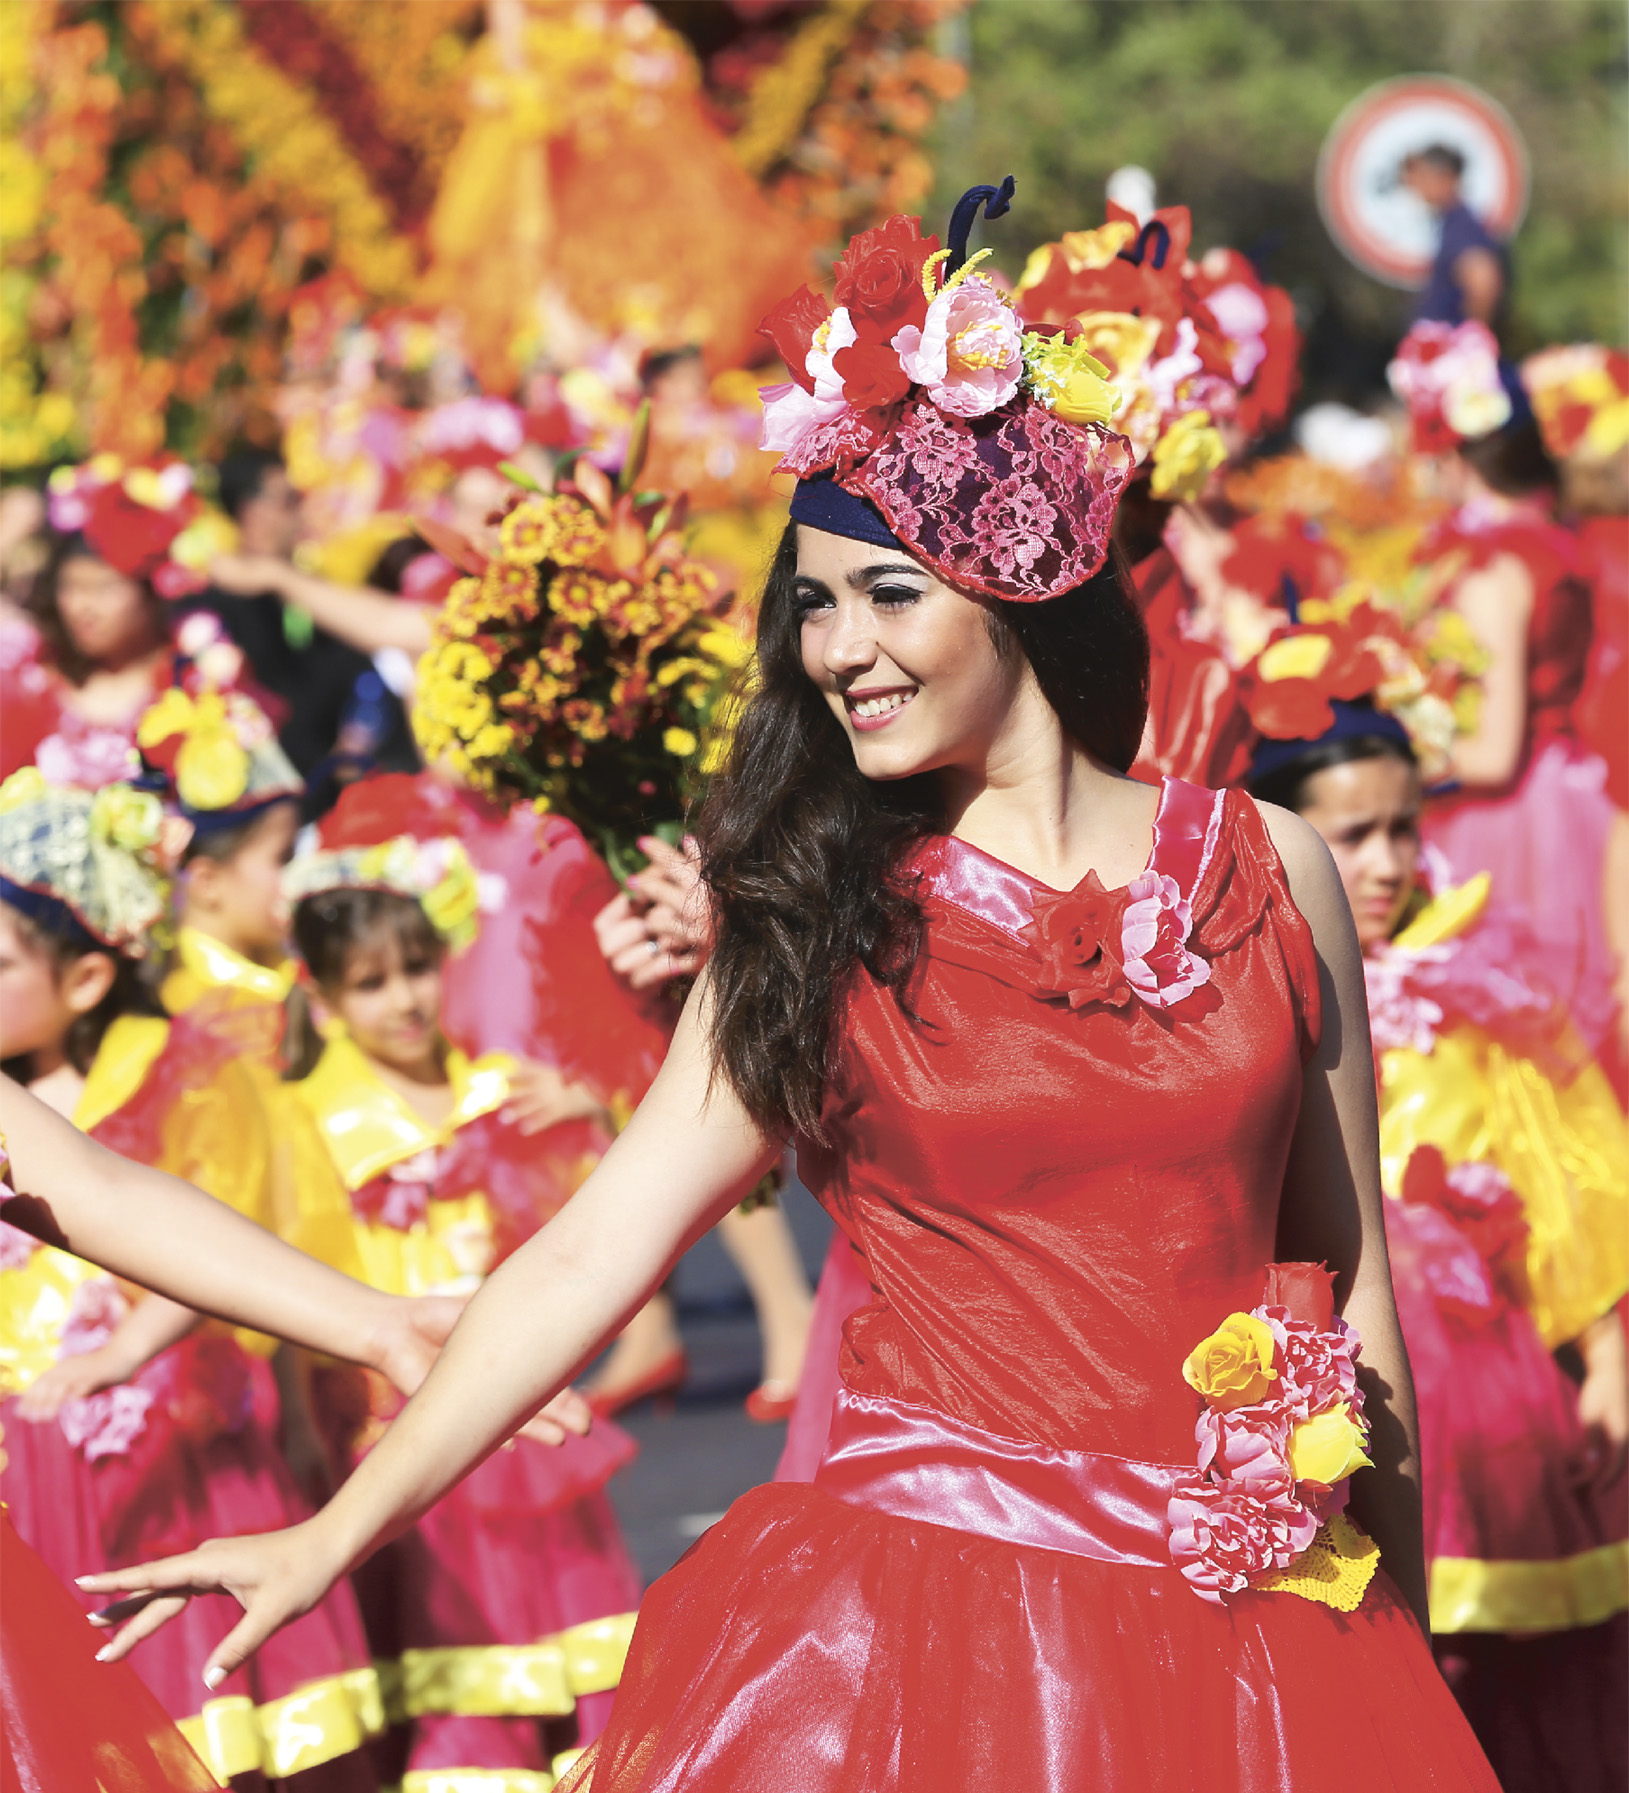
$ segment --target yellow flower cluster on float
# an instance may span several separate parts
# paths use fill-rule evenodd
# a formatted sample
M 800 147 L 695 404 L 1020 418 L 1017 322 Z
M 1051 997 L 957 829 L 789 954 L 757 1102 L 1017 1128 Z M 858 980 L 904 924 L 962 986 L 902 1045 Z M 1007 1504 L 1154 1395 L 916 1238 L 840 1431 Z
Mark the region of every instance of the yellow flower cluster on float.
M 520 496 L 498 526 L 499 551 L 483 571 L 453 586 L 419 670 L 414 725 L 425 756 L 490 796 L 568 814 L 606 840 L 628 845 L 658 820 L 678 822 L 704 768 L 717 764 L 727 691 L 751 660 L 751 646 L 721 618 L 722 595 L 711 569 L 687 557 L 668 523 L 673 509 L 660 499 L 614 499 L 594 486 L 595 500 L 571 491 Z

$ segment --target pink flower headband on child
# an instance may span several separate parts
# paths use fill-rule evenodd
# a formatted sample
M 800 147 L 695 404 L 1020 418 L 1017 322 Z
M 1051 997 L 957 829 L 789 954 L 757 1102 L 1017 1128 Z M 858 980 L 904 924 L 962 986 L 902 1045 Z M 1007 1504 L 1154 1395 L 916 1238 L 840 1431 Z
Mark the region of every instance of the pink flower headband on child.
M 781 469 L 800 476 L 791 516 L 811 526 L 881 545 L 898 545 L 949 583 L 986 596 L 1030 603 L 1055 598 L 1088 580 L 1104 563 L 1115 506 L 1134 468 L 1131 444 L 1106 426 L 1119 402 L 1103 367 L 1069 331 L 1028 331 L 1002 291 L 974 269 L 989 251 L 967 258 L 967 238 L 981 204 L 988 219 L 1005 213 L 1014 184 L 1010 175 L 1000 187 L 972 188 L 955 207 L 948 251 L 920 233 L 920 220 L 898 216 L 853 238 L 835 270 L 835 309 L 806 286 L 775 309 L 760 326 L 792 371 L 791 382 L 764 389 L 764 448 L 781 452 Z

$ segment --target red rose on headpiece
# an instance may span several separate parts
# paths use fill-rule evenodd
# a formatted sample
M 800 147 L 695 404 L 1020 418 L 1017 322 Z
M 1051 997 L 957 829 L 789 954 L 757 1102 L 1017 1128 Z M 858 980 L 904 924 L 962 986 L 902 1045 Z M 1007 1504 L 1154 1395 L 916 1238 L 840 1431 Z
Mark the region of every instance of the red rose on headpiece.
M 88 498 L 88 515 L 83 527 L 84 536 L 100 558 L 129 578 L 149 578 L 167 559 L 170 547 L 189 519 L 188 506 L 160 510 L 131 499 L 122 482 L 116 481 L 97 488 Z
M 837 305 L 847 307 L 863 338 L 867 322 L 886 340 L 906 325 L 923 325 L 928 302 L 922 286 L 922 271 L 927 258 L 939 249 L 938 237 L 921 238 L 919 220 L 896 215 L 878 227 L 858 233 L 836 265 L 834 291 Z
M 892 347 L 888 330 L 879 328 L 868 320 L 859 324 L 857 339 L 853 344 L 837 351 L 833 358 L 833 367 L 843 382 L 843 395 L 851 405 L 862 410 L 882 409 L 898 403 L 908 395 L 912 383 L 902 367 L 899 352 Z
M 830 309 L 825 300 L 805 285 L 779 304 L 762 320 L 758 332 L 768 339 L 798 385 L 808 392 L 814 392 L 814 382 L 806 368 L 806 360 L 815 335 L 830 315 Z
M 1033 920 L 1024 931 L 1043 963 L 1036 987 L 1039 996 L 1065 997 L 1073 1010 L 1095 1001 L 1123 1007 L 1132 997 L 1120 955 L 1125 892 L 1106 891 L 1094 870 L 1074 892 L 1037 895 Z

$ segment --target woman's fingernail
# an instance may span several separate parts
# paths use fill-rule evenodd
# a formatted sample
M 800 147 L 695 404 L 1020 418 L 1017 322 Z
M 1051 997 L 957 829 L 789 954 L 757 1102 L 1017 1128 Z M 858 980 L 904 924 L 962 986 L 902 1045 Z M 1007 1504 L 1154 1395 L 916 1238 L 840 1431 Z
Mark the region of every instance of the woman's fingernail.
M 98 1663 L 108 1661 L 114 1646 L 110 1643 L 96 1652 L 95 1659 Z
M 227 1677 L 227 1671 L 219 1666 L 214 1666 L 205 1671 L 203 1679 L 207 1689 L 214 1691 L 222 1684 Z

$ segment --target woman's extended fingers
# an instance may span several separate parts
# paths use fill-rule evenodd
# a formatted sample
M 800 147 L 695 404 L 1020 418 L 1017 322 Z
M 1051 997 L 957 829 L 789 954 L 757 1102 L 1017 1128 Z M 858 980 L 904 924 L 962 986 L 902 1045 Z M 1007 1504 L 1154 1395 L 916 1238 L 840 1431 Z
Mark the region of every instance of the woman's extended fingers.
M 153 1634 L 184 1609 L 190 1595 L 174 1594 L 170 1595 L 138 1595 L 117 1603 L 91 1616 L 91 1622 L 101 1628 L 111 1628 L 128 1618 L 128 1622 L 97 1653 L 97 1661 L 109 1662 L 123 1660 L 137 1644 Z

